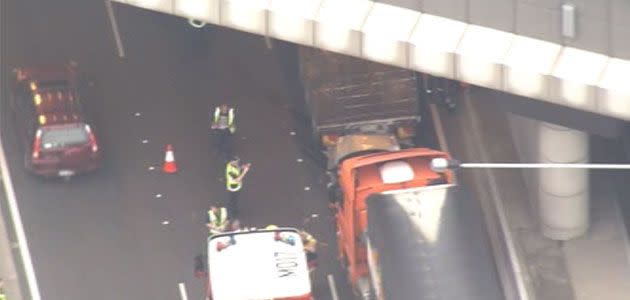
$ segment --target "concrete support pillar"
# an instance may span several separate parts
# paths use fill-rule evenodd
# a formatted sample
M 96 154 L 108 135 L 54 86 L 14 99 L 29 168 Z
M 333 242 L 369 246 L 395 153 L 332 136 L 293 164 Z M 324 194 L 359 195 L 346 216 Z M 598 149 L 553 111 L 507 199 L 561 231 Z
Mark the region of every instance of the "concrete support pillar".
M 541 169 L 539 173 L 539 215 L 541 219 L 541 226 L 543 235 L 553 240 L 569 240 L 583 235 L 589 227 L 589 185 L 588 170 L 576 169 Z M 589 152 L 588 135 L 582 132 L 545 122 L 539 122 L 539 157 L 541 162 L 558 163 L 580 163 L 589 161 Z

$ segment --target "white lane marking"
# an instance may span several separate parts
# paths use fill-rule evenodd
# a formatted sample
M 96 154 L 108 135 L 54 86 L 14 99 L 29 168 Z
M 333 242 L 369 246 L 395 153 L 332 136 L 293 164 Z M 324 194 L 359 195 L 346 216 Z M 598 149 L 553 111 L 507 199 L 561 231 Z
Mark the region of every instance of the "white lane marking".
M 180 296 L 181 300 L 188 300 L 187 292 L 186 290 L 185 283 L 182 282 L 178 284 Z
M 147 139 L 143 139 L 142 142 L 143 144 L 147 144 L 148 142 L 148 140 Z
M 305 191 L 309 191 L 310 189 L 310 187 L 309 186 L 305 186 L 304 189 Z
M 5 188 L 5 192 L 9 208 L 10 213 L 15 230 L 16 237 L 20 246 L 19 249 L 20 256 L 23 264 L 31 299 L 36 300 L 41 300 L 41 297 L 36 276 L 29 249 L 28 244 L 20 214 L 11 177 L 5 155 L 4 148 L 2 144 L 2 140 L 0 137 L 0 171 Z
M 148 170 L 151 171 L 155 170 L 155 167 L 154 166 L 150 166 L 149 165 Z
M 134 112 L 134 116 L 138 117 L 142 115 L 141 114 L 140 112 L 136 112 L 135 114 Z
M 163 195 L 158 193 L 158 194 L 155 195 L 155 198 L 162 198 Z
M 170 221 L 168 220 L 164 220 L 160 223 L 163 225 L 167 225 L 170 224 Z
M 317 218 L 320 216 L 317 214 L 313 214 L 312 213 L 311 218 Z
M 300 163 L 303 162 L 303 159 L 299 158 L 296 160 L 296 161 Z
M 339 299 L 336 286 L 333 275 L 332 274 L 328 274 L 327 277 L 328 282 L 332 300 L 339 300 Z
M 125 53 L 121 37 L 119 31 L 118 26 L 112 5 L 111 0 L 106 0 L 105 3 L 107 13 L 112 29 L 119 57 L 125 57 Z
M 630 169 L 630 164 L 603 164 L 581 163 L 487 163 L 483 162 L 481 163 L 461 163 L 459 167 L 464 168 L 489 169 L 594 169 L 617 170 L 626 170 Z
M 296 134 L 296 132 L 292 131 L 291 130 L 290 135 L 295 136 Z

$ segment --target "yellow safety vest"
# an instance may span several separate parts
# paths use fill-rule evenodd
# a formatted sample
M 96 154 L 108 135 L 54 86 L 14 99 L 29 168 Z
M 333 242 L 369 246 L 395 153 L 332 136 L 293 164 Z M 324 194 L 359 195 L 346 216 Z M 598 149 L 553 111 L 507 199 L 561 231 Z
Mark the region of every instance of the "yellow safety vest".
M 219 227 L 223 225 L 226 222 L 227 218 L 227 212 L 226 208 L 222 207 L 220 208 L 219 209 L 219 216 L 215 215 L 217 214 L 211 210 L 208 210 L 208 217 L 209 223 L 213 224 L 215 226 Z
M 316 250 L 317 241 L 312 235 L 307 232 L 303 231 L 302 234 L 303 234 L 302 238 L 304 247 L 305 250 L 311 252 L 315 252 Z
M 235 180 L 236 177 L 240 176 L 241 172 L 241 169 L 232 165 L 232 164 L 228 163 L 226 167 L 226 187 L 228 191 L 233 192 L 239 191 L 242 187 L 242 183 L 238 181 Z
M 227 125 L 230 129 L 234 127 L 234 109 L 232 108 L 231 107 L 228 111 L 228 116 Z M 219 119 L 221 115 L 219 106 L 215 108 L 214 118 L 214 122 L 217 123 L 219 122 Z

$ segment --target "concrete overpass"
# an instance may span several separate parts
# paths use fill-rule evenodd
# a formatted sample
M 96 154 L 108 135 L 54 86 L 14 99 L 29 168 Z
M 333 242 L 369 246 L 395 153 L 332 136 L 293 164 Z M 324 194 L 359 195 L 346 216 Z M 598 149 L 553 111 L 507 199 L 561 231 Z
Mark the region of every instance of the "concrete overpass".
M 531 102 L 546 107 L 559 106 L 570 110 L 616 119 L 621 122 L 630 120 L 630 85 L 626 83 L 625 76 L 630 73 L 630 46 L 626 40 L 630 21 L 624 19 L 630 12 L 630 4 L 620 0 L 609 0 L 594 4 L 588 1 L 536 0 L 417 0 L 390 0 L 377 2 L 362 0 L 112 0 L 118 2 L 185 18 L 327 50 L 453 79 L 525 97 Z M 568 240 L 586 233 L 589 222 L 589 194 L 588 173 L 584 170 L 544 170 L 539 173 L 539 211 L 544 235 L 555 240 Z M 588 134 L 562 122 L 556 122 L 553 118 L 537 122 L 538 148 L 536 158 L 548 162 L 585 162 L 589 159 Z

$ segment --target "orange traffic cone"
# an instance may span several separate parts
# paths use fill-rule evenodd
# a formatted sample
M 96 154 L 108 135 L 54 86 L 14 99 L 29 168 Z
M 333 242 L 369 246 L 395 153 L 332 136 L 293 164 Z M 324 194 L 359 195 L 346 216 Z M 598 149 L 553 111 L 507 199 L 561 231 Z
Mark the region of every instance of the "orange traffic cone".
M 174 156 L 174 152 L 173 148 L 171 144 L 166 145 L 165 161 L 163 167 L 163 172 L 171 174 L 171 173 L 175 173 L 177 172 L 177 168 Z

